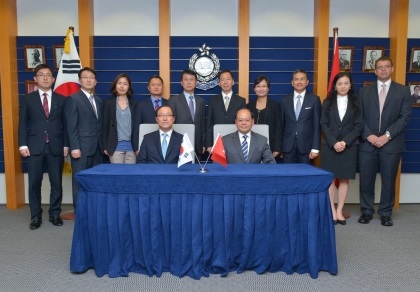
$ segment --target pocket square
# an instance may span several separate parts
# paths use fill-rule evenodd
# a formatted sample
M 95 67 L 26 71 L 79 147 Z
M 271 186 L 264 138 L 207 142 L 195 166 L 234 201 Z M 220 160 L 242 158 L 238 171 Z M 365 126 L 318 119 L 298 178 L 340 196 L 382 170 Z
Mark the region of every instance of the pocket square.
M 311 109 L 311 107 L 306 107 L 305 110 L 307 109 Z

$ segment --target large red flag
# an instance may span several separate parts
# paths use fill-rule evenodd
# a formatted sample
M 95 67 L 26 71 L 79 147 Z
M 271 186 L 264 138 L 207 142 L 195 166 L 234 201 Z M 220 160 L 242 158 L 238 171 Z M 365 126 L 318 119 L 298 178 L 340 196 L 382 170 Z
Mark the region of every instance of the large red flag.
M 218 163 L 226 167 L 227 165 L 227 160 L 224 147 L 223 141 L 221 137 L 221 134 L 219 133 L 216 139 L 212 148 L 212 151 L 211 158 L 213 161 Z
M 333 85 L 333 81 L 336 75 L 340 72 L 339 57 L 339 51 L 338 32 L 338 28 L 334 28 L 333 31 L 334 43 L 332 64 L 331 69 L 328 87 L 328 94 L 331 90 Z
M 79 56 L 74 41 L 73 31 L 71 26 L 67 31 L 65 40 L 63 53 L 59 69 L 56 80 L 55 85 L 54 91 L 65 96 L 69 96 L 75 93 L 80 89 L 80 85 L 78 81 L 78 71 L 82 68 Z

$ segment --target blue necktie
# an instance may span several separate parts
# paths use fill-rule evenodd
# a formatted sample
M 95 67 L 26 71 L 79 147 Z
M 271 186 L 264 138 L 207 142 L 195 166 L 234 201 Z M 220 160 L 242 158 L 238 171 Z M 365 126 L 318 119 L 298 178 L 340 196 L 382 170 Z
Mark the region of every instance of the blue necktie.
M 243 139 L 244 139 L 241 145 L 244 158 L 245 162 L 247 162 L 248 158 L 248 150 L 247 135 L 243 135 Z
M 191 114 L 193 122 L 194 121 L 195 113 L 194 109 L 193 96 L 189 96 L 189 107 Z
M 297 98 L 296 108 L 295 110 L 296 120 L 298 120 L 301 110 L 302 105 L 301 102 L 301 95 L 298 95 Z
M 166 154 L 168 146 L 166 138 L 169 135 L 165 133 L 163 133 L 162 136 L 163 137 L 161 145 L 163 157 L 165 158 L 166 156 Z

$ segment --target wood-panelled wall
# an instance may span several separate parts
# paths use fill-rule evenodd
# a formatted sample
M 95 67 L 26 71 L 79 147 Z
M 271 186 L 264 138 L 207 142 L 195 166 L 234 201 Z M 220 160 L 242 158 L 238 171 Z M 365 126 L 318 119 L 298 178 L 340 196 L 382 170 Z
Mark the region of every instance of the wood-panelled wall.
M 3 117 L 4 149 L 5 153 L 7 204 L 7 209 L 15 209 L 24 205 L 24 192 L 21 160 L 18 149 L 17 133 L 18 121 L 18 99 L 16 42 L 17 30 L 16 0 L 0 0 L 0 23 L 4 33 L 0 34 L 0 44 L 1 60 L 0 64 Z M 320 96 L 325 97 L 327 92 L 329 39 L 329 14 L 330 0 L 315 0 L 314 19 L 314 36 L 315 40 L 314 57 L 314 92 Z M 390 10 L 390 20 L 389 35 L 391 43 L 390 50 L 390 56 L 395 62 L 395 67 L 402 69 L 394 71 L 393 79 L 401 83 L 405 83 L 405 71 L 407 42 L 408 10 L 409 0 L 389 0 Z M 249 60 L 250 0 L 240 0 L 238 10 L 239 19 L 238 24 L 239 55 L 238 72 L 239 86 L 238 91 L 240 95 L 249 97 Z M 78 0 L 79 26 L 79 52 L 83 66 L 93 67 L 94 57 L 93 53 L 94 11 L 93 0 Z M 170 0 L 159 0 L 159 68 L 160 74 L 170 85 L 170 35 L 171 31 L 170 22 Z M 170 86 L 165 86 L 163 96 L 170 96 Z M 399 190 L 399 175 L 398 180 L 396 206 L 398 206 Z

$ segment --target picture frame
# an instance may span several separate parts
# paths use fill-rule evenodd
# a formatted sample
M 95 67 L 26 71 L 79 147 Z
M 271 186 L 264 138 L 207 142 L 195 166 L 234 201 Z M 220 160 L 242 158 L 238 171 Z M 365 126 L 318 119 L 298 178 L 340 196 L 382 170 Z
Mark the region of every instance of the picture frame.
M 411 72 L 420 72 L 420 47 L 414 47 L 411 49 L 411 53 L 409 61 L 410 65 L 409 70 Z
M 371 85 L 375 83 L 375 81 L 364 81 L 363 83 L 363 87 Z
M 353 62 L 355 46 L 340 46 L 339 49 L 339 61 L 340 71 L 344 71 L 349 72 L 353 70 Z
M 36 81 L 32 80 L 26 80 L 25 82 L 25 86 L 26 94 L 28 94 L 34 91 L 38 90 L 37 84 Z
M 366 46 L 364 47 L 363 62 L 363 71 L 368 72 L 374 72 L 375 70 L 375 64 L 376 60 L 384 55 L 385 49 L 384 47 L 378 46 L 379 47 L 371 46 Z
M 58 71 L 60 66 L 61 61 L 63 52 L 64 50 L 64 45 L 53 45 L 53 56 L 55 69 Z
M 28 71 L 33 71 L 37 65 L 38 66 L 40 64 L 45 63 L 45 47 L 42 45 L 24 45 L 23 48 L 24 52 L 24 56 L 25 70 Z
M 410 88 L 411 97 L 412 103 L 412 107 L 420 107 L 420 82 L 409 82 L 408 85 Z

